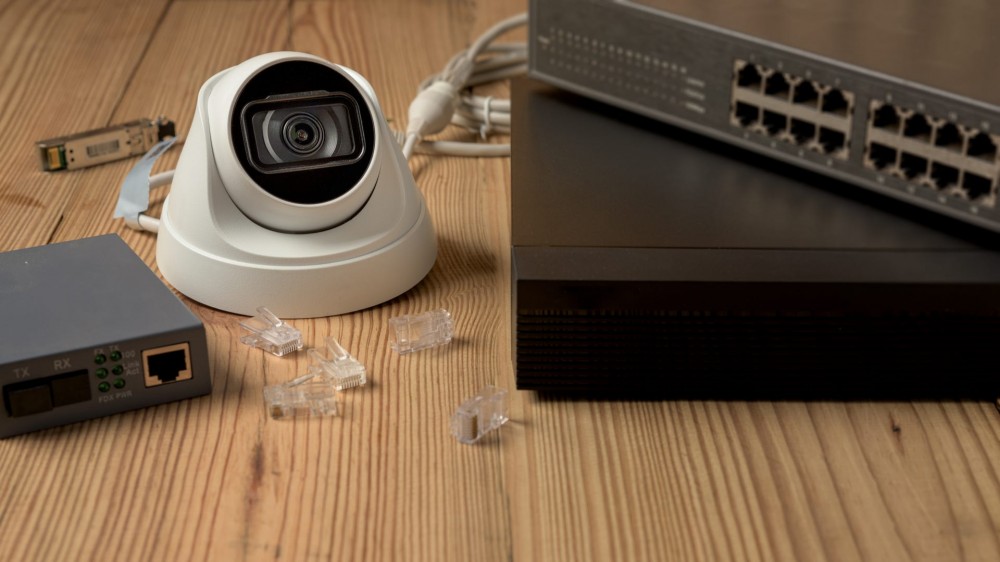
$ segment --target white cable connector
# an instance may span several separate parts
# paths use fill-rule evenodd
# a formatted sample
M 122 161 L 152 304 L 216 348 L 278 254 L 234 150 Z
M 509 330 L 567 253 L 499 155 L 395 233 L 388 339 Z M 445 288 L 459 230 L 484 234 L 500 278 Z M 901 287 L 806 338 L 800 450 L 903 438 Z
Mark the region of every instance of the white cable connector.
M 416 137 L 418 141 L 429 135 L 439 133 L 450 123 L 458 102 L 458 90 L 451 84 L 442 80 L 437 80 L 428 87 L 420 92 L 409 107 L 406 135 L 407 139 Z
M 523 44 L 493 44 L 499 36 L 527 23 L 528 14 L 520 14 L 500 22 L 489 29 L 468 48 L 453 57 L 441 73 L 430 77 L 421 84 L 419 93 L 410 105 L 407 129 L 402 142 L 402 153 L 408 160 L 415 152 L 475 156 L 494 156 L 509 155 L 509 145 L 445 142 L 448 144 L 425 142 L 424 138 L 442 131 L 451 123 L 478 133 L 485 138 L 491 132 L 509 133 L 510 114 L 509 101 L 469 95 L 460 96 L 459 92 L 477 85 L 509 78 L 526 73 L 527 67 L 527 47 Z

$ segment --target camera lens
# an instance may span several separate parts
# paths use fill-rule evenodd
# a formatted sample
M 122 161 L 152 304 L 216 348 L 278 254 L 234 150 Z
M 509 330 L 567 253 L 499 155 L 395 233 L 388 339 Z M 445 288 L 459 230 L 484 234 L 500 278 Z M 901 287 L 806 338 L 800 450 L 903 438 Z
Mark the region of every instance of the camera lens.
M 366 137 L 373 137 L 370 124 L 362 120 L 361 108 L 356 98 L 342 92 L 307 91 L 270 96 L 249 102 L 241 111 L 240 126 L 250 167 L 263 174 L 280 174 L 332 167 L 354 166 L 364 159 L 364 163 L 355 167 L 365 168 L 372 158 L 366 158 Z
M 286 146 L 295 153 L 302 155 L 307 155 L 316 151 L 322 146 L 324 137 L 323 128 L 319 121 L 312 115 L 304 113 L 298 113 L 290 116 L 285 122 L 283 128 L 283 139 Z

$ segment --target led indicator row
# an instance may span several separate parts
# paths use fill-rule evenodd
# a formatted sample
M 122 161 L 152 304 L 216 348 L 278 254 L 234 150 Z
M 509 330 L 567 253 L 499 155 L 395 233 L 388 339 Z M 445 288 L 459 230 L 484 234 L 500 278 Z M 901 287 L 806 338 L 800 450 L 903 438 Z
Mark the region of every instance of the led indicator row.
M 123 389 L 126 384 L 124 379 L 119 378 L 110 383 L 107 381 L 102 381 L 98 386 L 99 391 L 104 392 L 109 392 L 112 386 L 116 389 Z
M 102 365 L 108 361 L 109 356 L 102 353 L 95 355 L 94 360 L 97 365 Z M 115 350 L 110 353 L 110 360 L 116 362 L 120 361 L 123 357 L 122 351 Z
M 125 379 L 120 377 L 126 372 L 124 366 L 119 363 L 123 357 L 123 353 L 117 349 L 107 354 L 99 353 L 94 356 L 94 363 L 99 366 L 95 371 L 96 377 L 102 381 L 98 384 L 98 390 L 103 393 L 108 392 L 113 388 L 118 389 L 123 389 L 126 385 Z M 116 363 L 109 368 L 104 366 L 109 360 Z M 117 378 L 110 382 L 106 380 L 111 374 Z

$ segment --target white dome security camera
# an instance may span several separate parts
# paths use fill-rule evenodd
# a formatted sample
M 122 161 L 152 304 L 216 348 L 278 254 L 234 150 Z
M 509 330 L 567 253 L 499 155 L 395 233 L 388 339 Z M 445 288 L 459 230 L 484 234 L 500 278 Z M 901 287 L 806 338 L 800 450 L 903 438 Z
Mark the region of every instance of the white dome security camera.
M 162 211 L 157 244 L 157 263 L 164 277 L 179 291 L 208 306 L 252 316 L 263 305 L 280 317 L 318 317 L 350 312 L 383 303 L 416 285 L 431 270 L 437 251 L 430 217 L 406 161 L 391 134 L 370 85 L 356 72 L 303 53 L 279 52 L 258 56 L 212 77 L 199 91 L 195 116 Z

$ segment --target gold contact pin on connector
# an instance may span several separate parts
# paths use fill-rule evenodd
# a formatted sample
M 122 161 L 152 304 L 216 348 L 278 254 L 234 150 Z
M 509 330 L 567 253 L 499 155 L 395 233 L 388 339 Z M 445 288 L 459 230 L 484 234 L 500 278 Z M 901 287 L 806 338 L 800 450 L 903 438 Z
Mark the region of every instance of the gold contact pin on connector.
M 44 151 L 47 156 L 49 170 L 53 170 L 65 168 L 66 163 L 65 162 L 62 149 L 59 147 L 50 147 Z

